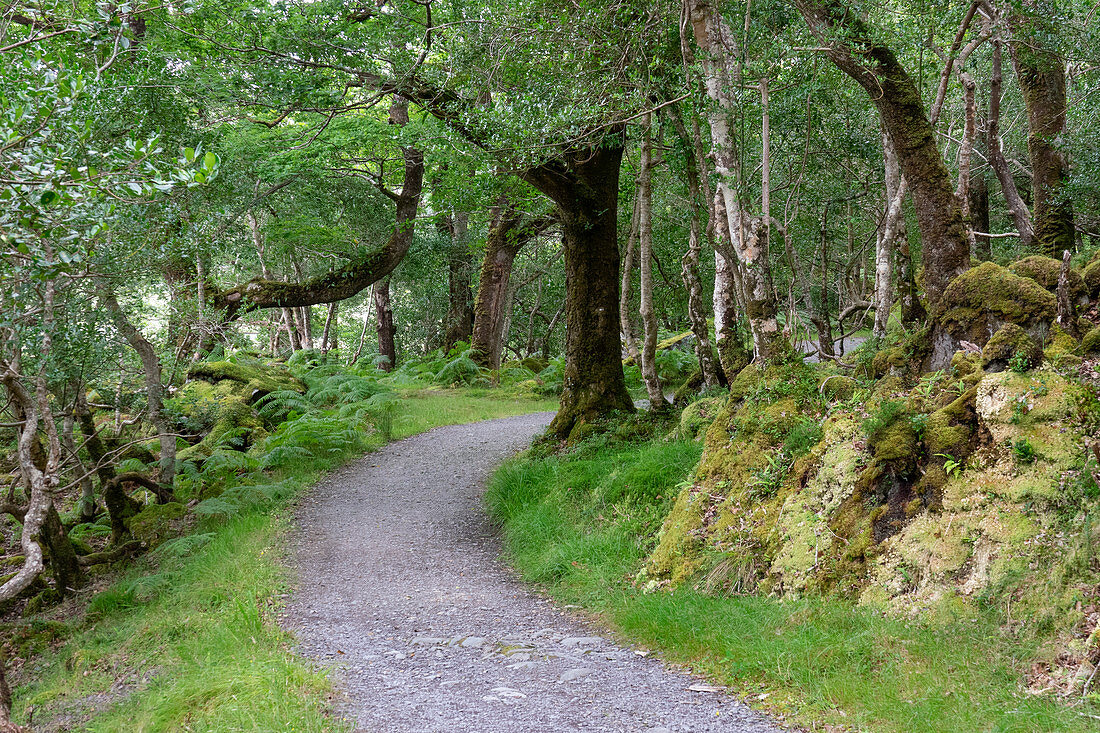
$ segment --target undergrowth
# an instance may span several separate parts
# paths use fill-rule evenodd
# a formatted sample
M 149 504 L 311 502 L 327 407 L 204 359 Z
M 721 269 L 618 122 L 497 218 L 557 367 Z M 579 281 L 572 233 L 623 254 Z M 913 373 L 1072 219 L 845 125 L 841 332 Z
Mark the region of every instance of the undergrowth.
M 276 617 L 291 580 L 284 564 L 289 505 L 325 472 L 385 442 L 439 426 L 553 409 L 556 401 L 538 401 L 506 391 L 425 388 L 424 383 L 385 379 L 371 369 L 346 374 L 336 366 L 304 362 L 292 366 L 309 388 L 305 396 L 292 392 L 273 392 L 256 405 L 271 434 L 247 451 L 233 449 L 240 436 L 225 437 L 204 462 L 183 461 L 177 481 L 177 495 L 194 503 L 188 533 L 165 542 L 105 588 L 101 582 L 74 620 L 72 606 L 54 611 L 57 620 L 41 619 L 19 623 L 4 632 L 29 639 L 15 649 L 29 658 L 17 677 L 13 711 L 16 721 L 62 719 L 87 731 L 328 731 L 349 729 L 326 714 L 327 678 L 291 653 L 292 638 L 277 626 Z
M 659 648 L 667 659 L 686 664 L 803 723 L 838 725 L 844 730 L 893 731 L 1096 731 L 1100 722 L 1095 706 L 1067 707 L 1045 697 L 1025 694 L 1021 681 L 1038 642 L 1005 634 L 996 608 L 979 618 L 938 619 L 930 624 L 888 618 L 840 600 L 816 598 L 788 601 L 750 595 L 716 596 L 685 588 L 672 592 L 643 592 L 632 581 L 654 544 L 662 521 L 702 449 L 697 443 L 654 438 L 631 443 L 597 438 L 564 454 L 533 452 L 504 464 L 494 475 L 486 498 L 491 515 L 503 525 L 509 559 L 527 580 L 542 585 L 561 601 L 578 604 L 599 615 L 634 642 Z

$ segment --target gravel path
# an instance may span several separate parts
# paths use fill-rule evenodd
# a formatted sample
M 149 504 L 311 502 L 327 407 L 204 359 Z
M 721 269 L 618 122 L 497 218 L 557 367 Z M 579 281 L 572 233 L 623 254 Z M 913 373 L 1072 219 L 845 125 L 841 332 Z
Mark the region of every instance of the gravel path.
M 300 504 L 295 550 L 301 585 L 288 606 L 283 625 L 297 633 L 302 654 L 331 666 L 346 699 L 336 705 L 340 714 L 356 721 L 361 732 L 423 732 L 662 731 L 773 733 L 779 729 L 732 697 L 714 690 L 693 691 L 702 682 L 605 639 L 567 612 L 529 592 L 499 560 L 500 545 L 481 510 L 480 497 L 487 474 L 500 460 L 526 445 L 549 422 L 549 413 L 442 428 L 390 445 L 334 474 Z

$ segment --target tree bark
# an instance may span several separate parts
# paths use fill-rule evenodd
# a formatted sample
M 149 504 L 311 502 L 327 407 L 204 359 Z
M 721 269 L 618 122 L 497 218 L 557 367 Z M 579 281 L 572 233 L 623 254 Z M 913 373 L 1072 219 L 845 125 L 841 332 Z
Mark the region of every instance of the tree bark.
M 494 370 L 501 368 L 507 298 L 515 258 L 525 245 L 550 225 L 551 219 L 531 219 L 507 201 L 502 201 L 494 208 L 486 242 L 486 249 L 480 274 L 471 339 L 472 357 L 480 366 Z
M 115 326 L 139 356 L 142 362 L 148 407 L 148 418 L 158 432 L 160 448 L 158 483 L 161 487 L 165 498 L 161 503 L 172 498 L 176 458 L 176 439 L 171 430 L 163 411 L 163 388 L 161 363 L 153 346 L 135 326 L 129 321 L 110 288 L 103 282 L 100 289 L 101 298 Z
M 989 194 L 988 185 L 983 175 L 978 175 L 972 179 L 969 194 L 969 205 L 972 228 L 974 230 L 975 258 L 981 261 L 988 261 L 992 258 L 991 247 L 991 238 L 982 234 L 989 233 L 990 221 Z
M 473 327 L 475 317 L 474 300 L 471 288 L 471 274 L 473 270 L 473 257 L 467 240 L 468 222 L 468 215 L 462 211 L 441 219 L 439 225 L 440 233 L 449 238 L 448 261 L 448 275 L 449 305 L 445 320 L 445 337 L 444 350 L 449 353 L 459 341 L 471 344 Z
M 376 313 L 377 325 L 378 354 L 386 359 L 380 365 L 380 370 L 388 372 L 394 369 L 396 362 L 396 352 L 393 314 L 390 301 L 389 282 L 389 276 L 373 284 L 373 299 Z
M 924 108 L 918 88 L 890 48 L 878 41 L 852 10 L 837 0 L 796 0 L 796 4 L 815 36 L 826 48 L 826 53 L 836 66 L 865 88 L 878 110 L 898 154 L 900 170 L 909 184 L 922 236 L 923 289 L 932 313 L 938 313 L 944 291 L 952 279 L 969 268 L 969 244 L 965 225 L 951 179 L 936 143 L 932 124 Z
M 1066 123 L 1066 87 L 1063 59 L 1045 37 L 1052 29 L 1045 27 L 1055 13 L 1053 6 L 1040 0 L 1027 0 L 1024 10 L 1014 12 L 1010 19 L 1013 35 L 1011 52 L 1017 77 L 1028 113 L 1028 149 L 1032 172 L 1033 224 L 1035 242 L 1042 253 L 1049 257 L 1058 258 L 1063 250 L 1074 250 L 1074 227 L 1072 206 L 1063 190 L 1068 171 L 1066 161 L 1059 147 Z
M 997 177 L 1023 247 L 1030 248 L 1034 239 L 1031 217 L 1026 205 L 1019 193 L 1009 164 L 1004 155 L 1000 127 L 1000 114 L 1003 82 L 1002 59 L 1002 42 L 998 30 L 994 30 L 991 41 L 992 49 L 992 67 L 990 83 L 989 114 L 987 125 L 987 145 L 989 162 Z
M 1062 264 L 1056 290 L 1056 323 L 1068 334 L 1076 339 L 1080 339 L 1082 335 L 1078 327 L 1076 303 L 1069 290 L 1069 278 L 1071 255 L 1071 251 L 1067 249 L 1063 253 Z
M 689 225 L 687 250 L 681 259 L 681 277 L 688 295 L 688 314 L 691 328 L 696 340 L 695 350 L 703 380 L 703 389 L 711 389 L 719 385 L 718 370 L 715 363 L 703 302 L 703 290 L 700 272 L 700 264 L 704 237 L 711 214 L 706 194 L 710 184 L 704 185 L 705 172 L 704 167 L 705 155 L 702 144 L 700 127 L 696 115 L 692 115 L 693 130 L 690 137 L 677 107 L 673 106 L 665 108 L 685 154 L 685 175 L 692 204 L 692 215 Z
M 778 326 L 778 306 L 771 276 L 768 252 L 768 229 L 771 223 L 767 211 L 757 217 L 749 215 L 739 192 L 741 177 L 739 157 L 730 122 L 739 107 L 733 93 L 741 85 L 741 71 L 737 41 L 712 0 L 684 0 L 696 42 L 704 52 L 702 66 L 707 94 L 715 104 L 709 118 L 719 192 L 722 197 L 732 253 L 739 265 L 743 294 L 743 304 L 753 338 L 754 359 L 764 365 L 785 356 L 790 348 Z
M 626 389 L 621 356 L 619 300 L 619 256 L 616 230 L 619 178 L 623 150 L 619 137 L 612 137 L 599 147 L 572 150 L 522 173 L 521 177 L 553 200 L 559 209 L 562 228 L 566 285 L 566 360 L 561 406 L 549 429 L 551 434 L 566 439 L 578 423 L 585 423 L 616 410 L 634 411 L 633 403 Z
M 639 228 L 639 198 L 636 191 L 631 222 L 622 264 L 620 295 L 620 315 L 622 336 L 628 359 L 632 360 L 636 364 L 640 364 L 641 356 L 631 307 L 633 272 L 635 265 L 635 257 Z
M 658 338 L 658 325 L 653 303 L 653 274 L 652 269 L 653 255 L 652 220 L 652 148 L 651 113 L 643 116 L 643 132 L 638 179 L 638 233 L 640 276 L 639 297 L 640 305 L 639 310 L 643 328 L 643 335 L 640 367 L 652 410 L 665 406 L 663 390 L 657 373 L 656 358 L 656 349 Z
M 884 128 L 882 138 L 884 157 L 886 211 L 876 244 L 875 319 L 872 333 L 876 339 L 886 337 L 889 316 L 893 306 L 895 290 L 893 278 L 898 235 L 903 233 L 904 218 L 902 214 L 902 206 L 906 191 L 906 187 L 900 173 L 896 151 L 888 134 Z

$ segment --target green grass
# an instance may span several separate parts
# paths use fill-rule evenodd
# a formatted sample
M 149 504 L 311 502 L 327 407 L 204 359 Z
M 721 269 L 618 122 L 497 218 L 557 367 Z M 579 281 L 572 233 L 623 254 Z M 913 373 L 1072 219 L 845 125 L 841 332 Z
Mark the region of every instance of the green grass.
M 764 694 L 771 709 L 792 714 L 803 723 L 833 723 L 857 730 L 910 732 L 923 731 L 1096 731 L 1100 725 L 1096 706 L 1071 707 L 1023 692 L 1021 681 L 1037 642 L 1007 638 L 999 629 L 999 618 L 943 619 L 932 625 L 886 618 L 840 600 L 783 601 L 765 597 L 714 597 L 690 589 L 646 594 L 630 581 L 653 546 L 662 519 L 700 449 L 696 444 L 658 442 L 638 445 L 584 449 L 572 456 L 535 459 L 523 456 L 504 465 L 495 475 L 486 498 L 492 515 L 503 524 L 510 559 L 527 580 L 543 585 L 560 600 L 584 606 L 635 642 L 661 649 L 666 658 L 690 665 L 755 700 Z
M 276 501 L 240 505 L 232 514 L 202 518 L 193 533 L 165 544 L 118 581 L 90 598 L 84 620 L 70 622 L 68 641 L 53 652 L 33 658 L 20 678 L 34 680 L 15 690 L 14 716 L 25 723 L 28 709 L 37 709 L 37 721 L 68 712 L 75 715 L 85 731 L 339 731 L 351 728 L 326 714 L 326 697 L 331 691 L 325 675 L 310 668 L 289 651 L 293 639 L 275 625 L 280 600 L 292 585 L 284 560 L 289 503 L 324 473 L 358 454 L 352 449 L 298 460 L 291 466 L 265 475 L 265 480 L 285 487 Z M 489 390 L 404 390 L 395 408 L 394 436 L 404 437 L 432 427 L 552 409 L 556 402 L 517 399 Z M 82 722 L 93 705 L 101 711 Z M 377 433 L 368 441 L 378 445 Z

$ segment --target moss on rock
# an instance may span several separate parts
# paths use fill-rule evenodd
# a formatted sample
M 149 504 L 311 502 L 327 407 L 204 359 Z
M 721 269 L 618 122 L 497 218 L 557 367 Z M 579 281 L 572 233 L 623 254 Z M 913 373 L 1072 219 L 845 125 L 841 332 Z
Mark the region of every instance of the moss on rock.
M 692 397 L 698 393 L 702 388 L 704 383 L 702 371 L 700 369 L 696 369 L 676 388 L 673 400 L 673 404 L 680 406 L 688 404 Z
M 1007 323 L 992 336 L 982 349 L 981 359 L 984 372 L 999 372 L 1008 369 L 1014 358 L 1029 369 L 1037 367 L 1042 362 L 1043 352 L 1038 343 L 1020 326 L 1014 323 Z
M 682 439 L 693 440 L 700 440 L 713 421 L 720 410 L 725 400 L 721 397 L 711 397 L 698 400 L 690 404 L 682 411 L 677 431 L 677 436 Z
M 1062 265 L 1061 260 L 1037 255 L 1025 258 L 1013 263 L 1009 268 L 1014 274 L 1033 280 L 1052 293 L 1056 292 Z M 1081 274 L 1070 268 L 1068 275 L 1068 282 L 1071 299 L 1080 300 L 1086 297 L 1086 286 Z
M 1100 298 L 1100 258 L 1095 258 L 1085 268 L 1083 272 L 1083 282 L 1086 293 L 1091 299 Z
M 1006 323 L 1012 323 L 1029 330 L 1051 321 L 1055 315 L 1056 297 L 1032 279 L 1023 277 L 991 262 L 985 262 L 955 278 L 945 291 L 938 320 L 954 338 L 982 345 Z
M 1091 356 L 1100 355 L 1100 327 L 1091 330 L 1086 333 L 1081 342 L 1081 350 L 1083 354 Z
M 159 544 L 177 535 L 182 531 L 187 511 L 183 504 L 176 502 L 171 502 L 164 504 L 158 504 L 150 505 L 130 519 L 130 529 L 135 538 L 141 540 L 151 547 Z
M 188 380 L 199 380 L 215 384 L 230 382 L 236 385 L 228 388 L 237 396 L 251 404 L 274 391 L 290 390 L 304 395 L 306 386 L 281 365 L 271 365 L 247 364 L 224 362 L 207 362 L 194 365 L 188 372 Z

